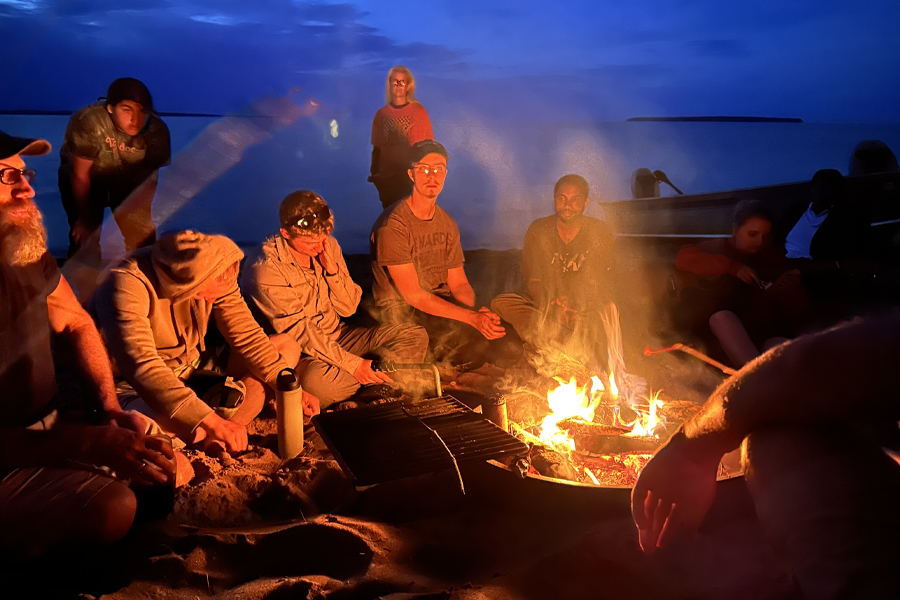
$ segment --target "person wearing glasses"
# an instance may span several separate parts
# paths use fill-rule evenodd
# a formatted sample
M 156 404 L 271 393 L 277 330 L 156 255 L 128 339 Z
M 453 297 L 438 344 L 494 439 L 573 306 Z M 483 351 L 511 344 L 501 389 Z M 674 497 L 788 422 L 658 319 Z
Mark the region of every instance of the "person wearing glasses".
M 155 229 L 151 216 L 151 203 L 155 193 L 158 169 L 170 163 L 171 151 L 169 130 L 163 121 L 154 113 L 151 95 L 143 82 L 133 78 L 120 78 L 112 82 L 103 101 L 92 104 L 77 111 L 69 120 L 60 154 L 61 163 L 58 172 L 58 185 L 70 228 L 68 257 L 80 252 L 79 259 L 82 264 L 95 268 L 100 266 L 99 232 L 105 207 L 110 207 L 128 250 L 154 243 Z
M 242 283 L 247 298 L 269 332 L 285 334 L 297 341 L 304 355 L 298 366 L 302 388 L 319 397 L 321 409 L 350 398 L 359 399 L 366 393 L 356 394 L 362 386 L 393 383 L 389 375 L 372 369 L 372 357 L 404 363 L 422 363 L 427 350 L 428 336 L 422 327 L 406 324 L 367 327 L 351 326 L 340 319 L 353 316 L 359 305 L 362 290 L 351 278 L 337 240 L 332 236 L 334 217 L 326 201 L 313 191 L 301 190 L 289 194 L 281 203 L 279 210 L 280 230 L 263 243 L 261 254 L 244 273 Z
M 476 297 L 463 268 L 464 259 L 457 222 L 436 203 L 448 173 L 448 154 L 443 145 L 433 140 L 426 140 L 413 145 L 408 175 L 413 184 L 412 194 L 385 209 L 374 224 L 370 237 L 370 251 L 374 276 L 373 293 L 383 323 L 416 323 L 425 327 L 429 335 L 429 343 L 436 361 L 453 366 L 467 365 L 471 368 L 495 355 L 501 349 L 486 342 L 502 338 L 505 333 L 498 316 L 486 308 L 476 308 Z
M 559 178 L 554 187 L 553 202 L 555 214 L 535 220 L 526 231 L 520 268 L 526 287 L 521 293 L 501 294 L 492 301 L 491 308 L 506 322 L 510 324 L 526 344 L 526 357 L 535 357 L 534 352 L 549 353 L 549 364 L 555 365 L 560 351 L 593 367 L 600 367 L 606 354 L 605 335 L 600 313 L 614 297 L 615 275 L 613 231 L 605 222 L 582 214 L 589 203 L 589 186 L 584 178 L 574 173 Z M 539 367 L 544 361 L 537 361 Z
M 149 415 L 170 435 L 213 455 L 243 451 L 248 447 L 247 426 L 264 407 L 267 386 L 273 393 L 277 376 L 283 369 L 296 366 L 301 354 L 295 342 L 287 336 L 267 336 L 251 313 L 240 292 L 237 279 L 243 252 L 228 237 L 184 231 L 162 237 L 151 246 L 137 250 L 115 267 L 93 295 L 91 307 L 106 337 L 109 352 L 133 393 L 124 386 L 120 399 L 124 407 Z M 207 346 L 207 331 L 212 319 L 226 345 L 219 347 Z M 318 413 L 318 400 L 304 391 L 303 402 L 306 414 Z
M 22 156 L 46 155 L 52 148 L 47 140 L 18 138 L 0 132 L 0 339 L 0 532 L 0 556 L 31 558 L 59 545 L 112 543 L 129 531 L 137 509 L 136 496 L 122 480 L 148 486 L 172 483 L 175 477 L 172 447 L 144 433 L 147 423 L 136 414 L 123 412 L 117 399 L 111 369 L 100 335 L 88 313 L 81 306 L 46 247 L 46 235 L 41 214 L 32 198 L 35 171 L 27 168 Z M 103 417 L 99 424 L 64 423 L 55 408 L 62 400 L 57 384 L 54 358 L 68 362 L 80 376 L 82 395 Z M 95 468 L 101 466 L 113 470 L 115 476 Z M 51 338 L 62 342 L 51 351 Z
M 420 141 L 434 138 L 431 124 L 427 111 L 415 98 L 415 80 L 409 69 L 404 66 L 394 66 L 388 73 L 386 84 L 386 105 L 377 111 L 373 120 L 371 142 L 373 147 L 370 180 L 375 186 L 384 209 L 409 195 L 412 188 L 407 172 L 409 161 L 409 150 L 412 145 Z

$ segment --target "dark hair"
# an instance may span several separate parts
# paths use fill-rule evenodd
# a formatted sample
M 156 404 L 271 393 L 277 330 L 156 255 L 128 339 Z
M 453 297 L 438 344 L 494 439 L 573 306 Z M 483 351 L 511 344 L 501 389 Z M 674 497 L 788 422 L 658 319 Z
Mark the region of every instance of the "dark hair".
M 842 203 L 846 198 L 846 189 L 843 175 L 838 171 L 834 169 L 823 169 L 816 172 L 811 181 L 811 201 L 815 206 L 816 211 L 820 212 Z
M 743 226 L 750 218 L 755 217 L 761 218 L 773 224 L 773 219 L 769 210 L 763 203 L 758 200 L 752 199 L 747 200 L 743 200 L 737 203 L 734 208 L 733 219 L 733 226 L 736 228 Z
M 445 160 L 449 161 L 447 150 L 442 144 L 432 139 L 419 141 L 411 147 L 409 152 L 410 162 L 410 167 L 420 161 L 426 156 L 433 153 L 443 156 Z
M 589 195 L 589 186 L 586 180 L 578 174 L 568 174 L 561 177 L 554 186 L 553 195 L 555 197 L 562 186 L 568 184 L 572 184 L 578 187 L 584 194 L 586 199 Z
M 322 208 L 329 209 L 328 205 L 320 195 L 310 190 L 301 190 L 290 193 L 281 203 L 279 209 L 279 220 L 282 228 L 288 231 L 293 235 L 329 235 L 334 229 L 334 220 L 330 210 L 323 211 L 328 214 L 322 218 L 314 218 L 310 227 L 303 229 L 297 226 L 297 222 L 311 213 L 319 213 Z
M 863 140 L 855 147 L 850 159 L 849 168 L 849 176 L 855 176 L 881 172 L 895 172 L 900 171 L 897 158 L 888 146 L 880 140 Z
M 107 105 L 114 106 L 124 100 L 130 100 L 138 103 L 146 110 L 153 110 L 152 98 L 148 89 L 144 83 L 134 78 L 128 77 L 115 79 L 109 86 L 105 100 Z

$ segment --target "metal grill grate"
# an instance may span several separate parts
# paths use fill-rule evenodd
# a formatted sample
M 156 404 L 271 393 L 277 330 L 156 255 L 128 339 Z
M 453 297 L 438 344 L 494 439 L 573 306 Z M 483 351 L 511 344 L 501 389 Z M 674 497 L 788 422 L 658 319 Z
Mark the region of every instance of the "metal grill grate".
M 526 454 L 527 446 L 451 396 L 445 395 L 437 398 L 398 401 L 343 411 L 321 414 L 313 418 L 314 425 L 345 472 L 360 486 L 369 485 L 434 472 L 453 467 L 453 461 L 448 453 L 448 448 L 457 462 L 493 459 Z M 440 436 L 442 443 L 429 428 Z

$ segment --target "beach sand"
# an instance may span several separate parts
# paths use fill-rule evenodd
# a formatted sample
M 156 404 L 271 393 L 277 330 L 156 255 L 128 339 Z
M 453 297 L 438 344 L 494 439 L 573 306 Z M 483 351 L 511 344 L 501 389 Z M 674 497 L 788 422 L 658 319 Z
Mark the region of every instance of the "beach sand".
M 630 514 L 628 490 L 585 488 L 559 484 L 531 487 L 500 468 L 485 465 L 464 469 L 465 496 L 449 471 L 363 490 L 353 488 L 311 427 L 307 427 L 307 446 L 302 456 L 283 465 L 272 449 L 276 447 L 274 416 L 269 412 L 251 426 L 251 450 L 223 462 L 190 450 L 195 479 L 177 494 L 175 512 L 165 520 L 137 525 L 125 540 L 110 548 L 69 550 L 39 561 L 2 567 L 4 597 L 65 597 L 133 600 L 215 598 L 241 600 L 301 598 L 311 600 L 389 599 L 518 600 L 545 598 L 576 599 L 791 598 L 791 580 L 761 532 L 742 479 L 720 482 L 717 499 L 697 540 L 683 541 L 649 557 L 641 553 Z M 671 354 L 644 358 L 643 345 L 667 343 L 653 331 L 652 301 L 658 285 L 644 279 L 648 256 L 624 258 L 623 270 L 632 290 L 622 296 L 621 308 L 628 369 L 647 378 L 654 390 L 662 386 L 669 397 L 701 403 L 723 377 L 705 364 Z M 466 268 L 481 303 L 514 286 L 519 252 L 468 252 Z M 498 373 L 489 366 L 448 385 L 450 390 L 489 390 Z M 347 259 L 354 277 L 366 288 L 372 283 L 367 256 L 352 256 Z M 669 260 L 651 256 L 648 263 Z

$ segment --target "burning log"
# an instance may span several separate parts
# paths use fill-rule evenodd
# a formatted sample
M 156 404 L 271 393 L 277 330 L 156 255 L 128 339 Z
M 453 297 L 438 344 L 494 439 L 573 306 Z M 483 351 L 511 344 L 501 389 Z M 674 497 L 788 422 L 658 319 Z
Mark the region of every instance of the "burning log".
M 572 481 L 578 481 L 578 473 L 570 461 L 560 453 L 545 447 L 537 447 L 532 450 L 531 459 L 531 465 L 543 476 Z
M 568 431 L 574 439 L 577 452 L 596 454 L 631 453 L 652 453 L 659 447 L 660 442 L 657 438 L 650 436 L 635 436 L 627 435 L 628 432 L 618 428 L 574 419 L 568 419 L 560 422 L 559 427 Z

